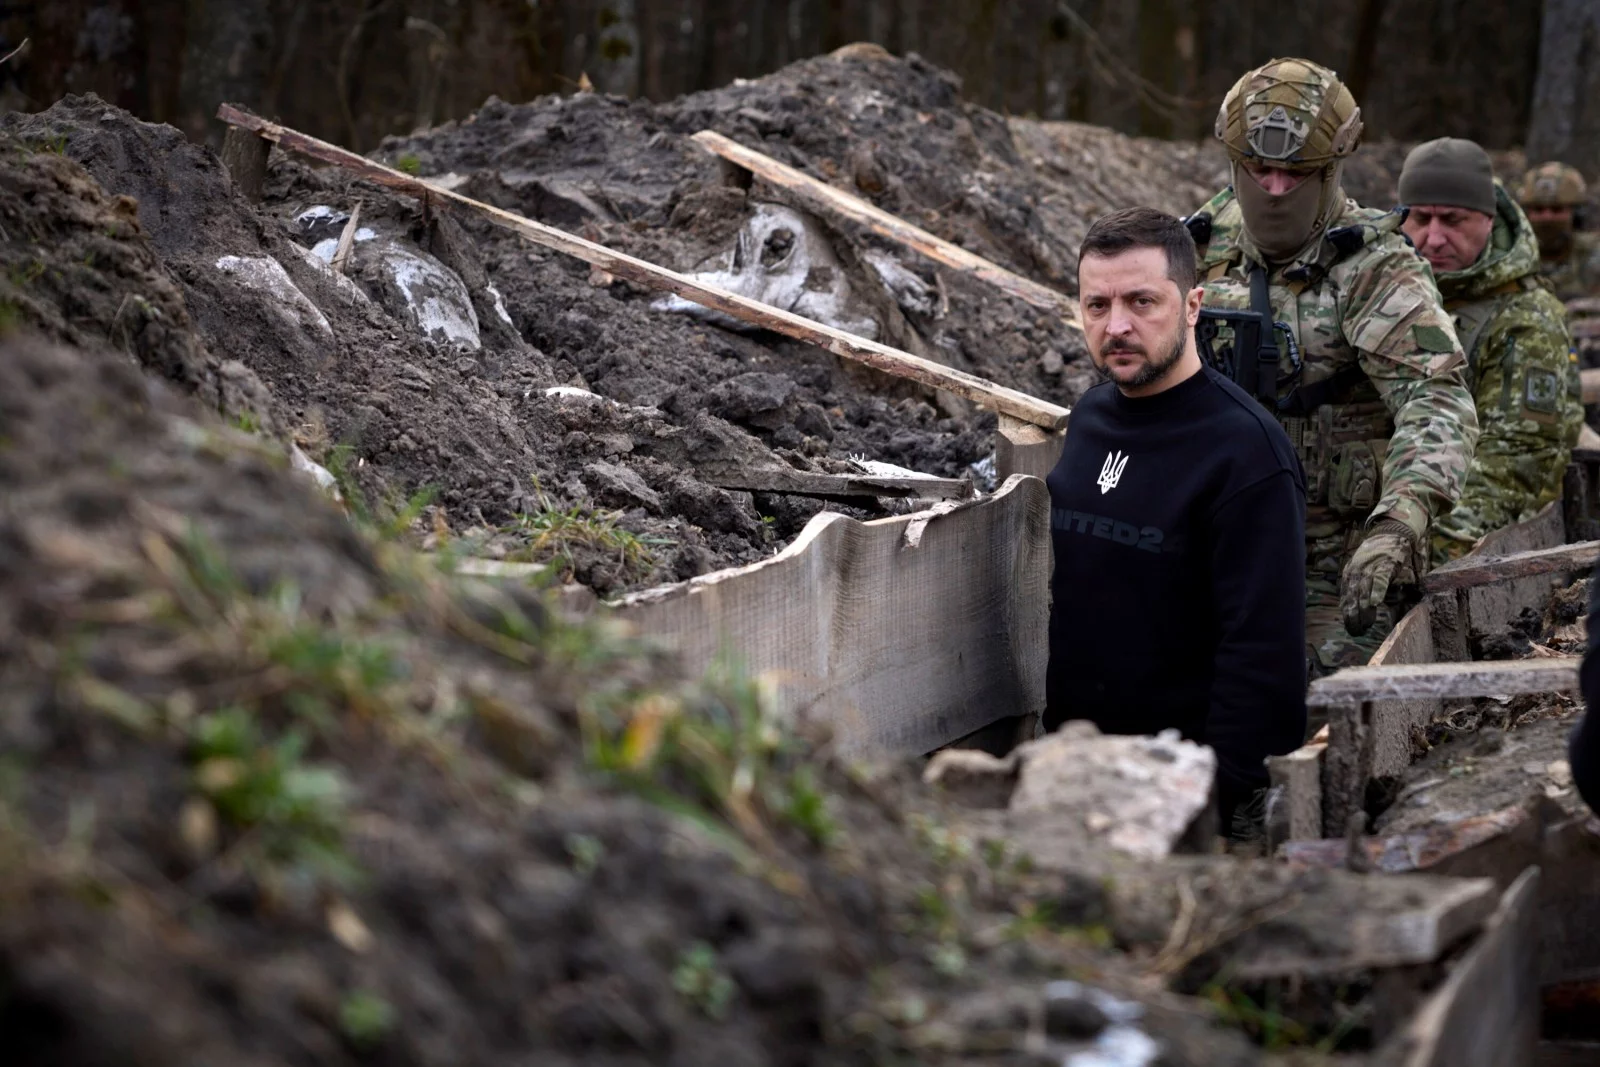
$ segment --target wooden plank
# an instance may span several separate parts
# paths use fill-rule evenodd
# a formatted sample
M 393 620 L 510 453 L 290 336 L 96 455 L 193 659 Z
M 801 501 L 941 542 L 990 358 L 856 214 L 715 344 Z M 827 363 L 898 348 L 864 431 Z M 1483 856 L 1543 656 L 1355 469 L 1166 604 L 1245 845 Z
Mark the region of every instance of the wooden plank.
M 1370 776 L 1400 775 L 1410 765 L 1412 757 L 1412 731 L 1432 720 L 1441 707 L 1438 698 L 1425 696 L 1402 700 L 1376 700 L 1372 705 L 1372 764 L 1367 770 Z M 1415 606 L 1403 617 L 1369 662 L 1369 666 L 1398 666 L 1437 662 L 1430 605 L 1425 602 Z
M 1002 482 L 1013 474 L 1022 474 L 1045 479 L 1054 468 L 1064 448 L 1066 430 L 1049 431 L 1003 414 L 998 417 L 998 423 L 995 439 L 995 461 L 997 477 Z
M 222 104 L 217 118 L 235 127 L 247 129 L 307 157 L 338 166 L 366 180 L 423 199 L 425 203 L 450 202 L 476 212 L 535 243 L 575 257 L 618 277 L 652 289 L 673 293 L 756 326 L 820 346 L 838 356 L 935 389 L 943 389 L 985 407 L 1049 429 L 1064 426 L 1069 410 L 972 375 L 749 299 L 548 226 L 397 171 L 335 146 L 263 119 L 235 106 Z
M 689 671 L 701 670 L 728 653 L 751 671 L 770 680 L 779 713 L 826 723 L 844 753 L 923 753 L 954 741 L 1001 717 L 1036 714 L 1042 709 L 1048 644 L 1050 550 L 1048 490 L 1036 479 L 1015 476 L 994 495 L 913 515 L 863 522 L 832 512 L 815 517 L 791 546 L 770 560 L 625 597 L 612 614 L 678 649 Z
M 1423 580 L 1424 592 L 1436 593 L 1470 588 L 1510 580 L 1593 568 L 1600 559 L 1600 541 L 1587 541 L 1519 552 L 1510 555 L 1481 557 L 1470 555 L 1443 565 L 1429 573 Z
M 830 185 L 715 132 L 705 129 L 692 138 L 709 152 L 751 172 L 787 192 L 810 209 L 840 217 L 860 225 L 876 235 L 913 250 L 938 263 L 987 282 L 1008 295 L 1060 316 L 1069 326 L 1081 330 L 1075 299 L 1009 270 L 899 218 L 850 193 Z
M 1347 668 L 1311 683 L 1307 703 L 1319 707 L 1338 707 L 1383 699 L 1439 698 L 1444 699 L 1575 691 L 1578 687 L 1579 655 L 1521 660 L 1407 664 Z
M 1303 908 L 1290 910 L 1226 943 L 1227 972 L 1236 980 L 1347 975 L 1358 971 L 1429 963 L 1440 959 L 1465 937 L 1485 926 L 1502 898 L 1491 879 L 1458 879 L 1418 875 L 1403 879 L 1373 879 L 1342 871 L 1313 886 L 1307 878 Z M 1340 915 L 1340 922 L 1327 922 L 1328 915 Z
M 1268 757 L 1266 762 L 1272 787 L 1282 789 L 1268 814 L 1269 846 L 1275 851 L 1278 845 L 1287 841 L 1322 838 L 1323 834 L 1323 819 L 1322 766 L 1327 743 L 1311 743 L 1284 756 Z
M 730 471 L 704 477 L 712 484 L 722 488 L 749 491 L 787 493 L 825 497 L 905 497 L 931 499 L 963 499 L 974 495 L 971 480 L 923 476 L 886 476 L 863 474 L 833 474 L 778 467 L 768 467 Z
M 1381 1050 L 1375 1062 L 1403 1062 L 1406 1067 L 1532 1067 L 1539 1031 L 1539 1002 L 1536 965 L 1538 945 L 1535 902 L 1541 872 L 1530 867 L 1508 888 L 1478 941 L 1454 967 L 1445 983 L 1432 995 L 1388 1050 Z
M 1542 615 L 1557 575 L 1542 574 L 1483 585 L 1465 589 L 1465 624 L 1464 639 L 1470 635 L 1502 632 L 1526 609 L 1531 608 Z M 1559 502 L 1553 502 L 1532 519 L 1490 532 L 1480 542 L 1474 551 L 1477 556 L 1504 556 L 1530 550 L 1557 547 L 1566 541 L 1565 518 Z
M 1600 368 L 1580 370 L 1582 397 L 1583 404 L 1600 403 Z M 1600 337 L 1600 330 L 1595 330 L 1596 335 Z M 1600 326 L 1597 322 L 1595 326 Z
M 252 203 L 259 203 L 262 198 L 265 174 L 270 153 L 271 145 L 269 141 L 245 129 L 230 128 L 225 132 L 221 158 L 233 181 L 245 197 Z

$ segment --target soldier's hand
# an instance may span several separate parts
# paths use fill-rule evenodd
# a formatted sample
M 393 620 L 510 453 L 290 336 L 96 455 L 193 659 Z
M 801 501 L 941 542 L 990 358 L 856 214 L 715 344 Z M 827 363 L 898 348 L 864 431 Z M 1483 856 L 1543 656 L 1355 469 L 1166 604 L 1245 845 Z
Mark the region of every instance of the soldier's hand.
M 1391 585 L 1397 582 L 1415 581 L 1416 538 L 1408 527 L 1398 520 L 1382 519 L 1372 527 L 1345 567 L 1341 582 L 1341 610 L 1345 629 L 1353 636 L 1360 636 L 1370 629 Z

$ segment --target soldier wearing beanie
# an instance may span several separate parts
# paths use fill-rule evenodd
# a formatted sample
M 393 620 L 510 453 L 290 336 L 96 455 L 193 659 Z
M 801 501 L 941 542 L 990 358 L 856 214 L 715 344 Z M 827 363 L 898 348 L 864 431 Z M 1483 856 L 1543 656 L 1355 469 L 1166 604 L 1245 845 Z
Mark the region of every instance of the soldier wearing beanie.
M 1434 564 L 1458 557 L 1490 531 L 1529 518 L 1560 495 L 1562 478 L 1583 419 L 1577 361 L 1566 326 L 1563 305 L 1539 279 L 1539 243 L 1529 220 L 1493 175 L 1489 156 L 1473 141 L 1445 137 L 1417 146 L 1406 159 L 1399 182 L 1400 199 L 1409 210 L 1402 229 L 1430 265 L 1465 352 L 1481 434 L 1462 494 L 1453 511 L 1434 522 L 1431 545 Z
M 1407 606 L 1402 591 L 1426 567 L 1428 527 L 1452 508 L 1464 484 L 1478 430 L 1461 347 L 1425 264 L 1399 234 L 1399 214 L 1359 207 L 1341 188 L 1343 165 L 1361 143 L 1362 117 L 1352 94 L 1333 71 L 1303 59 L 1276 59 L 1242 76 L 1223 100 L 1215 127 L 1232 163 L 1232 183 L 1187 220 L 1196 242 L 1206 310 L 1270 312 L 1272 342 L 1231 360 L 1233 372 L 1281 424 L 1294 444 L 1306 476 L 1306 638 L 1309 672 L 1315 676 L 1367 661 Z M 1211 343 L 1216 354 L 1241 346 L 1240 331 L 1223 325 Z

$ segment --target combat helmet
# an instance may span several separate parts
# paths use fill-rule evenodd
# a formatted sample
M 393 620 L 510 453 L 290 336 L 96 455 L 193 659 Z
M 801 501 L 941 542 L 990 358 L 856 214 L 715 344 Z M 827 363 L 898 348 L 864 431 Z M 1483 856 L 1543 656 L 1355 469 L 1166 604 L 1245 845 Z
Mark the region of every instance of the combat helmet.
M 1328 166 L 1350 155 L 1360 143 L 1363 127 L 1359 108 L 1351 92 L 1333 71 L 1307 60 L 1281 57 L 1244 74 L 1225 96 L 1217 117 L 1215 132 L 1235 162 L 1254 162 L 1295 168 Z
M 1526 172 L 1517 188 L 1517 200 L 1525 207 L 1535 206 L 1570 207 L 1582 204 L 1586 197 L 1586 187 L 1583 177 L 1577 169 L 1563 163 L 1551 161 L 1530 169 Z

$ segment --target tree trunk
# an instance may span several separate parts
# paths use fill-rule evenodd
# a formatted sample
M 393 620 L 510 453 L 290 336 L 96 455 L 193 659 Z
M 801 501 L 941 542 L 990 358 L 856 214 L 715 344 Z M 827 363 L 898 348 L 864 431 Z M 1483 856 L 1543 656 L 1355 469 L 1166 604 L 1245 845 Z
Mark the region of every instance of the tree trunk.
M 1600 167 L 1600 7 L 1591 0 L 1545 0 L 1536 85 L 1527 143 L 1530 164 L 1558 158 L 1593 176 Z

